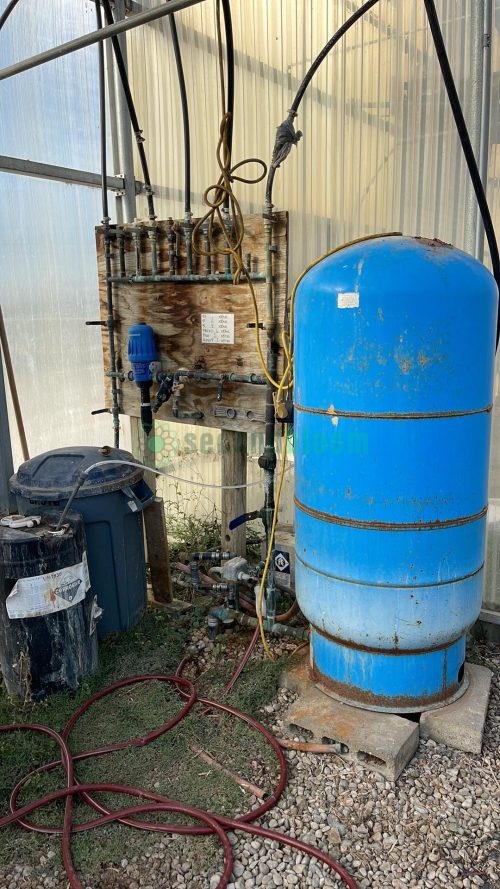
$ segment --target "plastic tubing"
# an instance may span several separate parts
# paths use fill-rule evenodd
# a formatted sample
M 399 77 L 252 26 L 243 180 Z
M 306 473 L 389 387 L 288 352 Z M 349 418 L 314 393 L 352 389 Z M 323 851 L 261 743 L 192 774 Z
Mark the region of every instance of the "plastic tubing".
M 114 446 L 119 448 L 120 432 L 118 388 L 116 374 L 117 368 L 115 338 L 115 330 L 113 300 L 113 286 L 111 282 L 110 222 L 107 189 L 107 162 L 106 139 L 106 110 L 104 48 L 103 43 L 98 43 L 99 72 L 99 97 L 100 131 L 101 179 L 102 207 L 103 216 L 105 265 L 106 277 L 106 300 L 107 314 L 106 325 L 108 333 L 108 339 L 111 379 L 111 386 L 112 406 L 111 410 L 114 441 Z M 98 1 L 95 5 L 97 29 L 102 29 L 102 19 L 100 3 Z

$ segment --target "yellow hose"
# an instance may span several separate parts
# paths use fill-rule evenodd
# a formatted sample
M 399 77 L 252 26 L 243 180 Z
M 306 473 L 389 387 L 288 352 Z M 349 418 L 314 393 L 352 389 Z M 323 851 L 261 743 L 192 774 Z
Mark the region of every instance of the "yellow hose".
M 271 532 L 269 538 L 270 542 L 259 589 L 257 607 L 257 615 L 261 637 L 267 658 L 273 660 L 265 635 L 262 614 L 262 606 L 266 576 L 268 571 L 273 547 L 274 535 L 277 522 L 278 509 L 286 464 L 286 440 L 285 440 L 282 457 L 279 482 L 277 490 Z M 289 309 L 290 329 L 293 333 L 293 320 L 295 295 L 299 284 L 306 274 L 319 263 L 330 256 L 344 249 L 367 240 L 398 235 L 402 233 L 396 232 L 380 233 L 354 239 L 328 251 L 308 265 L 301 273 L 294 283 L 289 299 Z M 282 340 L 286 361 L 286 365 L 280 382 L 277 387 L 276 401 L 285 390 L 290 388 L 293 382 L 293 340 L 290 339 L 288 345 L 285 332 L 283 331 Z M 255 302 L 256 317 L 258 316 L 257 307 Z
M 196 224 L 193 231 L 193 249 L 200 256 L 230 255 L 235 263 L 234 283 L 239 284 L 243 275 L 247 282 L 253 306 L 257 352 L 262 371 L 267 381 L 277 390 L 275 396 L 275 412 L 279 419 L 284 417 L 283 403 L 293 384 L 293 335 L 282 332 L 281 341 L 285 360 L 283 373 L 279 381 L 274 379 L 268 370 L 260 342 L 259 313 L 254 287 L 242 257 L 242 245 L 244 234 L 243 213 L 232 189 L 232 182 L 236 180 L 248 183 L 257 183 L 265 177 L 267 168 L 263 161 L 255 158 L 248 158 L 231 167 L 231 155 L 227 138 L 231 115 L 225 111 L 225 101 L 223 96 L 223 111 L 216 154 L 220 172 L 218 182 L 204 191 L 204 201 L 210 209 Z M 274 660 L 265 636 L 262 612 L 265 584 L 271 558 L 278 514 L 278 509 L 286 466 L 286 449 L 287 441 L 285 436 L 268 548 L 257 598 L 257 616 L 261 639 L 267 658 Z M 399 234 L 392 232 L 366 236 L 352 240 L 323 254 L 304 269 L 295 282 L 289 298 L 289 323 L 292 333 L 295 294 L 298 286 L 305 275 L 321 261 L 343 249 L 366 240 Z M 214 247 L 205 252 L 196 245 L 196 233 L 207 222 L 209 243 L 214 244 L 214 223 L 216 219 L 222 230 L 226 247 Z M 236 170 L 250 161 L 262 165 L 263 173 L 253 180 L 234 175 Z M 232 220 L 232 233 L 228 230 L 222 209 L 227 197 L 229 199 L 230 213 Z M 219 25 L 218 37 L 222 95 L 224 91 L 222 73 L 221 38 Z M 208 196 L 215 193 L 211 201 Z

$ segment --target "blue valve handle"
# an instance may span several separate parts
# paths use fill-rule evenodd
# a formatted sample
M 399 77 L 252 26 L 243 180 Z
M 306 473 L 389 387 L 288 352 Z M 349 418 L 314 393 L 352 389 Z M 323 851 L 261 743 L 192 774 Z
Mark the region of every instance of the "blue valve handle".
M 261 517 L 261 510 L 254 510 L 254 511 L 243 514 L 231 520 L 228 524 L 228 529 L 233 530 L 243 524 L 247 522 Z

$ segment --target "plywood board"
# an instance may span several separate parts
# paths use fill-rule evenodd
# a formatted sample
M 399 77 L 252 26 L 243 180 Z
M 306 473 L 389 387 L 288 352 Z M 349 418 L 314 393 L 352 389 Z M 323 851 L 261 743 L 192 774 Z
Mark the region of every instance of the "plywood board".
M 151 273 L 151 243 L 144 223 L 139 238 L 133 239 L 134 224 L 123 226 L 124 253 L 121 268 L 125 273 L 124 280 L 112 284 L 118 368 L 126 373 L 130 370 L 127 358 L 128 329 L 135 323 L 144 322 L 153 327 L 162 371 L 169 372 L 183 369 L 221 373 L 262 374 L 255 341 L 255 329 L 246 327 L 255 320 L 248 284 L 222 280 L 216 283 L 164 282 L 130 283 L 129 278 L 137 273 L 136 246 L 140 246 L 140 271 L 143 276 Z M 200 420 L 186 419 L 188 423 L 237 431 L 254 432 L 263 429 L 265 406 L 265 387 L 241 383 L 224 383 L 221 394 L 217 382 L 188 381 L 184 385 L 178 404 L 179 412 L 200 411 L 204 416 Z M 280 323 L 283 317 L 287 290 L 287 213 L 276 213 L 273 225 L 273 289 L 276 317 Z M 244 217 L 243 255 L 252 273 L 265 274 L 266 245 L 263 218 L 257 214 Z M 104 322 L 107 316 L 106 285 L 103 230 L 100 226 L 96 231 L 101 317 Z M 169 221 L 157 222 L 158 275 L 169 274 Z M 120 382 L 120 413 L 139 417 L 139 391 L 134 382 Z M 186 269 L 185 244 L 182 221 L 177 221 L 175 275 L 184 274 Z M 260 321 L 265 321 L 266 283 L 255 280 L 254 285 Z M 111 243 L 111 277 L 120 276 L 119 241 L 114 237 Z M 207 269 L 205 256 L 193 255 L 193 274 L 205 274 Z M 169 401 L 156 414 L 157 419 L 175 422 Z M 222 274 L 226 271 L 224 255 L 212 260 L 210 272 Z M 104 368 L 109 369 L 109 349 L 107 331 L 103 326 Z M 260 337 L 264 356 L 267 348 L 267 335 L 261 330 Z M 111 406 L 111 389 L 108 377 L 106 389 L 107 406 Z M 197 243 L 202 250 L 205 246 L 205 238 L 201 235 Z M 223 247 L 221 233 L 217 232 L 216 243 Z M 154 383 L 152 390 L 153 401 L 157 387 Z

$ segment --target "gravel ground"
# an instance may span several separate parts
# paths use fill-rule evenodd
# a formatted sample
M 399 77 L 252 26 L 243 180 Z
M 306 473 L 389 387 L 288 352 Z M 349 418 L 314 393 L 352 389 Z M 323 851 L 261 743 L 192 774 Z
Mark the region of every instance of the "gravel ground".
M 310 843 L 336 857 L 358 882 L 360 889 L 428 889 L 467 889 L 500 887 L 500 646 L 481 646 L 479 660 L 495 670 L 482 754 L 478 756 L 448 749 L 431 741 L 421 741 L 416 755 L 395 785 L 336 756 L 287 751 L 289 774 L 287 790 L 278 804 L 261 823 Z M 99 876 L 83 877 L 85 889 L 157 889 L 165 887 L 200 889 L 216 889 L 218 874 L 199 875 L 190 859 L 187 842 L 168 838 L 153 842 L 143 856 L 104 866 Z M 289 848 L 241 834 L 231 836 L 236 861 L 229 889 L 252 889 L 256 887 L 338 887 L 342 882 L 317 862 Z M 68 884 L 62 873 L 52 870 L 49 863 L 55 852 L 49 850 L 36 869 L 19 866 L 7 874 L 0 866 L 0 889 L 66 889 Z M 283 733 L 283 716 L 293 700 L 292 693 L 282 689 L 273 703 L 266 706 L 261 718 L 278 736 Z M 221 865 L 214 859 L 214 869 Z

